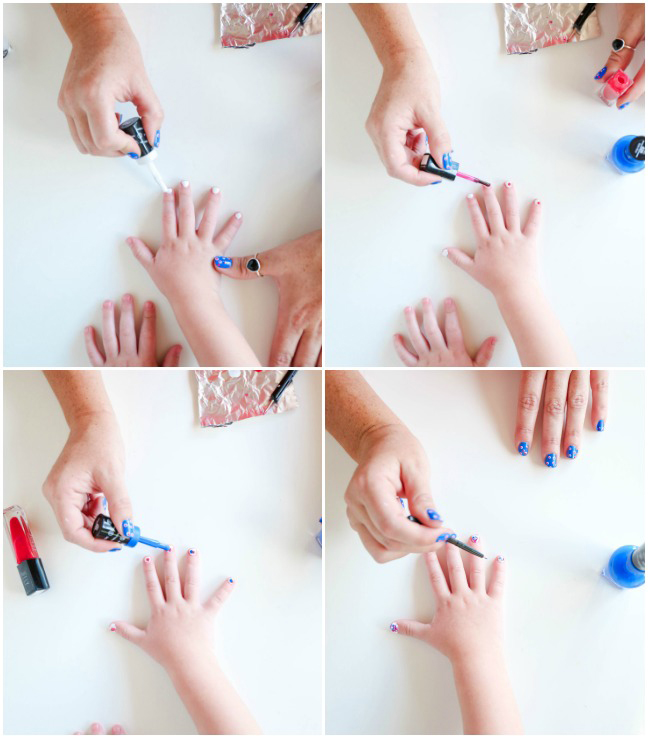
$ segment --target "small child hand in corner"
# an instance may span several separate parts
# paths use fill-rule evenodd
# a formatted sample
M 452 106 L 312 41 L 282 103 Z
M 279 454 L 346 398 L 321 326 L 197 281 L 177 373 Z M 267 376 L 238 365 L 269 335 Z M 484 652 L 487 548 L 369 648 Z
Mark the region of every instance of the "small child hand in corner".
M 119 325 L 117 330 L 114 303 L 108 300 L 103 303 L 102 315 L 103 331 L 103 352 L 99 349 L 96 332 L 93 326 L 86 326 L 84 333 L 87 354 L 94 367 L 178 367 L 182 345 L 171 346 L 160 365 L 157 360 L 156 317 L 156 309 L 153 302 L 145 302 L 142 311 L 142 320 L 138 337 L 136 327 L 134 298 L 128 293 L 122 297 Z
M 485 560 L 467 553 L 465 563 L 458 548 L 445 544 L 447 574 L 435 552 L 424 554 L 432 590 L 436 604 L 436 612 L 431 622 L 425 623 L 412 620 L 397 620 L 389 626 L 393 632 L 414 637 L 427 643 L 448 657 L 452 665 L 462 715 L 464 734 L 497 734 L 502 735 L 523 734 L 523 727 L 507 671 L 504 653 L 503 608 L 505 573 L 506 566 L 503 557 L 498 556 L 492 564 L 488 584 Z M 472 536 L 467 543 L 473 548 L 481 550 L 478 536 Z
M 197 551 L 191 549 L 187 552 L 184 579 L 180 576 L 175 551 L 166 551 L 163 555 L 163 584 L 158 576 L 154 562 L 149 555 L 143 559 L 144 578 L 152 615 L 144 630 L 129 623 L 117 621 L 111 624 L 110 629 L 142 649 L 165 669 L 200 734 L 260 734 L 260 728 L 220 668 L 214 650 L 214 619 L 234 588 L 234 581 L 227 578 L 204 603 L 200 598 L 200 558 Z
M 474 195 L 469 193 L 466 200 L 478 247 L 473 256 L 457 248 L 443 249 L 443 255 L 492 292 L 514 341 L 522 366 L 577 366 L 577 358 L 557 318 L 553 312 L 541 288 L 538 264 L 538 239 L 542 208 L 539 200 L 533 201 L 525 225 L 521 227 L 519 210 L 515 189 L 511 182 L 506 182 L 503 188 L 501 207 L 494 187 L 482 186 L 484 211 Z M 433 356 L 427 356 L 427 366 L 439 366 Z M 398 337 L 395 345 L 402 344 L 402 337 Z
M 225 254 L 242 223 L 241 213 L 237 212 L 228 218 L 223 228 L 217 231 L 217 222 L 221 199 L 220 189 L 210 189 L 200 225 L 196 224 L 196 214 L 189 182 L 184 180 L 174 193 L 173 189 L 163 194 L 162 243 L 156 252 L 139 238 L 131 237 L 126 240 L 134 255 L 169 301 L 180 326 L 200 365 L 214 367 L 257 367 L 260 363 L 251 348 L 224 308 L 219 291 L 222 277 L 213 266 L 214 258 Z

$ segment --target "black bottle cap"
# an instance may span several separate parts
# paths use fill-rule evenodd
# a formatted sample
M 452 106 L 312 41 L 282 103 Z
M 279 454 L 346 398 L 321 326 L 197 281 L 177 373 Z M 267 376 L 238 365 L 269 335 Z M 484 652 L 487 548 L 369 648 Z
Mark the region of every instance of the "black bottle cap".
M 149 142 L 147 138 L 143 127 L 141 118 L 137 117 L 133 117 L 121 123 L 119 128 L 135 139 L 140 149 L 140 156 L 144 157 L 150 153 L 154 148 Z
M 28 596 L 40 591 L 44 591 L 50 588 L 49 582 L 40 557 L 35 559 L 26 559 L 17 566 L 25 591 Z
M 102 514 L 100 514 L 95 518 L 92 529 L 92 533 L 93 537 L 98 539 L 107 540 L 125 545 L 131 540 L 123 536 L 118 532 L 112 520 L 108 517 Z
M 645 161 L 645 136 L 638 136 L 633 138 L 629 145 L 629 152 L 631 157 L 639 161 Z
M 430 153 L 424 154 L 419 166 L 419 170 L 427 172 L 452 181 L 456 180 L 456 171 L 440 169 Z

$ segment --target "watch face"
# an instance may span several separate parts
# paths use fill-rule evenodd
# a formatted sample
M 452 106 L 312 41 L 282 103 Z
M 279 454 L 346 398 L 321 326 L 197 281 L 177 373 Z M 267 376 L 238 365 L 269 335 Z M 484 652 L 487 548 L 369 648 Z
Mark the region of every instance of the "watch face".
M 616 39 L 612 41 L 612 46 L 613 50 L 617 52 L 624 48 L 624 41 L 621 39 Z
M 260 270 L 260 264 L 259 260 L 255 258 L 252 258 L 247 261 L 246 267 L 249 271 L 256 272 Z

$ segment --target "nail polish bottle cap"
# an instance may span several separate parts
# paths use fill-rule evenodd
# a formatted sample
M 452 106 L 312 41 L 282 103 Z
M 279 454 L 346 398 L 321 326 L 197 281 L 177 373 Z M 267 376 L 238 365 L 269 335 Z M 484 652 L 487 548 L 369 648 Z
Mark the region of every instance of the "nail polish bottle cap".
M 456 179 L 456 171 L 450 170 L 445 170 L 439 167 L 431 154 L 427 153 L 423 155 L 418 169 L 452 181 Z
M 632 563 L 634 567 L 641 571 L 645 571 L 645 544 L 643 544 L 636 549 L 631 556 Z
M 617 97 L 624 93 L 633 83 L 632 79 L 622 70 L 617 70 L 607 81 L 607 85 L 616 93 Z
M 645 136 L 637 136 L 632 139 L 628 145 L 628 154 L 634 159 L 638 161 L 645 161 Z
M 157 153 L 147 139 L 140 117 L 134 117 L 120 123 L 119 128 L 123 131 L 135 139 L 140 149 L 140 158 L 150 156 L 154 153 L 157 157 Z

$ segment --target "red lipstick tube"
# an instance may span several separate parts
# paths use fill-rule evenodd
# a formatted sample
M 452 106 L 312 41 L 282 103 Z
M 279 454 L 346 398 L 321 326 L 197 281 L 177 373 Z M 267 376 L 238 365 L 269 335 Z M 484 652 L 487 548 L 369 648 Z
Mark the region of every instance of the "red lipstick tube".
M 18 506 L 12 506 L 4 510 L 4 526 L 15 556 L 18 570 L 27 596 L 49 589 L 50 585 L 32 535 L 29 526 L 24 510 Z

